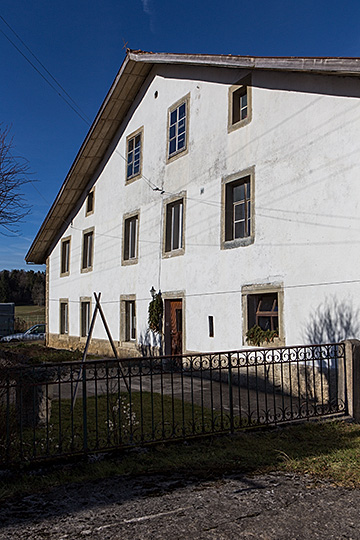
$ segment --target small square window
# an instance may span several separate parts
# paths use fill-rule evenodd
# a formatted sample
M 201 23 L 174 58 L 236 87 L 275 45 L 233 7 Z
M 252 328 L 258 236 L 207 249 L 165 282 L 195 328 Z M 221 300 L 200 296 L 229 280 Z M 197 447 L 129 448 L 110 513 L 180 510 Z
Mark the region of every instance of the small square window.
M 83 235 L 83 240 L 82 263 L 82 272 L 92 270 L 93 264 L 93 250 L 94 244 L 93 240 L 94 234 L 94 230 L 85 231 Z
M 184 199 L 179 199 L 166 205 L 165 228 L 165 252 L 168 253 L 183 249 L 184 245 L 183 239 L 184 223 L 183 217 L 184 217 Z
M 69 333 L 69 327 L 68 306 L 68 301 L 60 301 L 60 334 L 65 335 Z
M 263 330 L 279 331 L 278 297 L 278 293 L 266 293 L 262 294 L 251 294 L 247 296 L 248 308 L 248 330 L 254 326 L 258 326 Z
M 178 102 L 172 107 L 169 109 L 168 128 L 168 159 L 187 150 L 188 113 L 188 105 L 189 97 L 187 96 Z
M 142 128 L 138 131 L 131 135 L 127 139 L 127 154 L 126 177 L 127 182 L 131 181 L 135 179 L 141 175 L 142 146 Z
M 139 217 L 137 213 L 136 215 L 129 217 L 124 220 L 124 231 L 123 254 L 123 261 L 136 262 L 138 254 L 137 255 L 138 247 L 138 221 Z
M 70 261 L 70 238 L 67 238 L 62 240 L 61 245 L 61 264 L 60 262 L 61 267 L 60 272 L 61 276 L 65 276 L 69 275 Z
M 272 343 L 276 346 L 285 345 L 284 324 L 284 320 L 283 316 L 284 310 L 284 294 L 282 286 L 270 285 L 250 285 L 242 287 L 243 323 L 243 336 L 244 344 L 247 344 L 246 337 L 247 332 L 255 326 L 259 326 L 262 330 L 276 332 L 277 336 Z M 266 343 L 262 346 L 267 346 Z
M 90 314 L 91 302 L 89 301 L 81 301 L 80 306 L 80 323 L 81 337 L 85 337 L 88 335 L 90 327 Z

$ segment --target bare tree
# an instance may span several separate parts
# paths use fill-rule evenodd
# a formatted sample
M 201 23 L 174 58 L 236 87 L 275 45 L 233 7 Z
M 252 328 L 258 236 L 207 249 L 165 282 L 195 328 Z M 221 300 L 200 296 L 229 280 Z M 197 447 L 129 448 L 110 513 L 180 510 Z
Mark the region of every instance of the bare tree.
M 24 184 L 30 183 L 28 162 L 25 159 L 13 154 L 13 139 L 10 134 L 10 127 L 3 128 L 0 124 L 0 234 L 13 233 L 17 232 L 17 225 L 29 212 L 29 207 L 26 203 L 21 190 Z

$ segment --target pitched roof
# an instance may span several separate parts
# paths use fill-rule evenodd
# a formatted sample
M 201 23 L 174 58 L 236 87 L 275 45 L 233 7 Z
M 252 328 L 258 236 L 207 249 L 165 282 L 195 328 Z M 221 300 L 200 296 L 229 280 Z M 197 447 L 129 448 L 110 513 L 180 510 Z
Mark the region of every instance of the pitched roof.
M 79 200 L 84 190 L 95 173 L 138 92 L 154 65 L 159 64 L 174 64 L 242 69 L 286 71 L 349 76 L 360 76 L 360 58 L 278 57 L 264 57 L 194 54 L 160 53 L 128 50 L 124 61 L 100 108 L 60 189 L 25 258 L 27 262 L 41 264 L 45 263 L 56 237 Z

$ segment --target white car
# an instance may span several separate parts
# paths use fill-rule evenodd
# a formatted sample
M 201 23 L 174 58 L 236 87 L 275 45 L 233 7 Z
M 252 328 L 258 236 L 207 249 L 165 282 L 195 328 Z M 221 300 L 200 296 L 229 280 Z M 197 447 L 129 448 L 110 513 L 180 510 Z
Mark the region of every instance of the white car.
M 25 341 L 45 340 L 45 324 L 36 324 L 23 333 L 12 334 L 7 336 L 2 337 L 0 341 L 2 342 Z

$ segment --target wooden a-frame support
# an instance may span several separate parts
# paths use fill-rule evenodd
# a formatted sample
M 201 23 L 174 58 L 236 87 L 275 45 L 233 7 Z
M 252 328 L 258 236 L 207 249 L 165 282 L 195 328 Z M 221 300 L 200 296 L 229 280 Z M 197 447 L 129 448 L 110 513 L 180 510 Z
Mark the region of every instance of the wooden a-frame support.
M 81 366 L 76 383 L 72 401 L 72 410 L 74 409 L 76 400 L 79 383 L 82 376 L 83 370 L 83 366 L 86 360 L 87 354 L 90 344 L 95 323 L 98 311 L 99 312 L 106 332 L 114 354 L 115 358 L 118 359 L 116 348 L 114 343 L 103 311 L 100 303 L 101 293 L 96 294 L 94 291 L 94 295 L 96 304 L 93 314 L 87 337 L 86 343 L 81 363 Z M 118 367 L 122 378 L 128 391 L 129 391 L 129 387 L 122 370 L 120 364 Z

